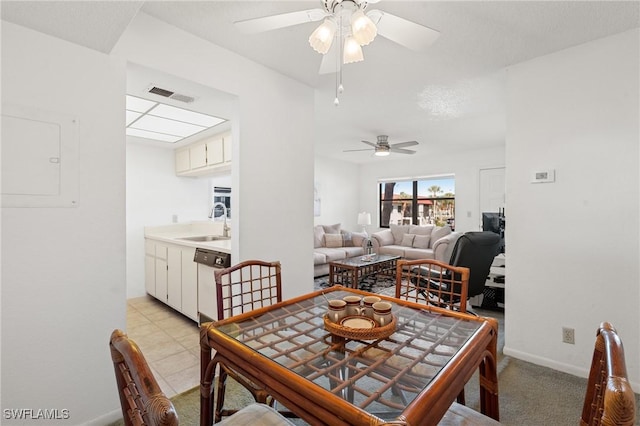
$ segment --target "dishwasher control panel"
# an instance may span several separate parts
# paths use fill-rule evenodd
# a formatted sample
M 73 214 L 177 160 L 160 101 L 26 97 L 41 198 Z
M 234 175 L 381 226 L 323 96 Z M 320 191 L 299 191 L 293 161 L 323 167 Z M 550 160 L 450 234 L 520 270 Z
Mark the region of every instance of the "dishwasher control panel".
M 213 250 L 204 249 L 200 248 L 196 248 L 196 251 L 194 257 L 194 262 L 217 268 L 226 268 L 231 266 L 231 255 L 228 253 L 221 252 Z

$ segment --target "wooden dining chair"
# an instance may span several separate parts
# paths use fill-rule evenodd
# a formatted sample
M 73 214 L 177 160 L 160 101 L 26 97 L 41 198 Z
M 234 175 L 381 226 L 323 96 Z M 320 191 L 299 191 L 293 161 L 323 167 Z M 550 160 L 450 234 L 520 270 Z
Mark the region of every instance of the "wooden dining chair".
M 267 262 L 259 260 L 249 260 L 224 269 L 216 270 L 215 274 L 218 320 L 226 319 L 232 316 L 277 303 L 282 301 L 281 280 L 281 262 Z M 219 371 L 214 422 L 218 422 L 222 417 L 233 414 L 236 410 L 223 410 L 227 375 L 231 377 L 252 393 L 256 402 L 271 405 L 275 402 L 268 394 L 246 378 L 223 363 L 219 363 Z
M 467 299 L 470 270 L 465 267 L 457 267 L 438 261 L 430 259 L 423 259 L 419 260 L 398 260 L 396 268 L 396 290 L 395 297 L 419 303 L 423 303 L 458 311 L 462 313 L 467 313 Z
M 178 415 L 172 403 L 161 390 L 144 357 L 138 345 L 122 331 L 117 329 L 112 332 L 110 339 L 110 350 L 113 363 L 125 426 L 173 426 L 178 425 Z
M 597 331 L 596 339 L 580 424 L 584 426 L 619 426 L 634 425 L 636 417 L 635 396 L 628 380 L 623 345 L 614 327 L 609 322 L 602 322 Z

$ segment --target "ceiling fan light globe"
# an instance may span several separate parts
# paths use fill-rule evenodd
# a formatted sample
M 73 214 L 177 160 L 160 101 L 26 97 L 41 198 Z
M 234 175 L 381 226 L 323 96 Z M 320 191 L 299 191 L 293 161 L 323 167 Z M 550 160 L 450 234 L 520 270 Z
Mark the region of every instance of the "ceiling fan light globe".
M 343 63 L 346 64 L 363 61 L 364 58 L 361 46 L 353 36 L 346 36 L 344 44 Z
M 330 19 L 325 19 L 323 23 L 316 28 L 310 36 L 309 41 L 310 46 L 317 52 L 322 54 L 326 54 L 329 50 L 332 44 L 337 27 L 334 21 Z
M 350 19 L 352 34 L 356 41 L 362 46 L 367 45 L 373 41 L 377 34 L 377 30 L 376 26 L 370 18 L 364 14 L 362 10 L 358 10 L 352 14 Z

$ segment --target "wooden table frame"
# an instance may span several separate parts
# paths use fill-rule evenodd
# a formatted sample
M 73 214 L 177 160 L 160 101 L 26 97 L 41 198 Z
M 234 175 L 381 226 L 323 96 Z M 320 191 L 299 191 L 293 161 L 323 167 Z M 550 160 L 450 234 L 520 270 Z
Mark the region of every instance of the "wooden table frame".
M 250 348 L 231 336 L 220 331 L 220 327 L 258 317 L 278 308 L 308 301 L 327 293 L 339 290 L 366 296 L 370 293 L 338 286 L 315 292 L 221 321 L 202 324 L 200 333 L 201 353 L 201 426 L 213 425 L 213 385 L 217 364 L 221 362 L 244 375 L 309 424 L 350 425 L 376 425 L 383 424 L 406 425 L 426 425 L 437 424 L 477 369 L 479 373 L 481 412 L 499 421 L 498 387 L 496 361 L 498 325 L 495 319 L 472 316 L 379 295 L 399 306 L 426 311 L 431 315 L 459 319 L 465 324 L 474 321 L 480 323 L 479 327 L 442 368 L 393 421 L 386 421 L 354 405 L 337 395 L 308 380 L 286 367 Z M 216 351 L 212 359 L 212 348 Z
M 329 262 L 329 285 L 340 285 L 353 288 L 358 289 L 360 280 L 366 276 L 371 275 L 387 274 L 395 278 L 396 267 L 396 263 L 402 257 L 389 255 L 376 255 L 375 259 L 369 262 L 361 261 L 362 256 L 357 256 L 341 260 Z

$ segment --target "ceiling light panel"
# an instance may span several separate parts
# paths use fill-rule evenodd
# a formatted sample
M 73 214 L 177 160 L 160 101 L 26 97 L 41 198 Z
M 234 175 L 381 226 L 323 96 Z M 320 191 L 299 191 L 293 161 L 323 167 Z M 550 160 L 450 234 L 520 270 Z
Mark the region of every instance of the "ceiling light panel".
M 224 119 L 179 108 L 164 104 L 160 104 L 147 114 L 157 116 L 174 120 L 206 127 L 212 127 L 225 121 Z
M 177 136 L 184 138 L 200 132 L 206 129 L 206 127 L 183 122 L 150 115 L 145 115 L 133 123 L 129 128 L 132 128 Z
M 126 126 L 128 126 L 141 116 L 142 116 L 142 113 L 141 113 L 128 110 L 126 112 Z
M 130 127 L 126 129 L 126 133 L 128 136 L 132 136 L 161 141 L 166 142 L 174 143 L 182 139 L 182 137 L 163 134 L 161 133 L 147 131 L 133 128 Z
M 157 105 L 157 102 L 150 101 L 145 99 L 127 95 L 126 98 L 126 109 L 132 111 L 143 113 L 147 112 L 148 110 Z

